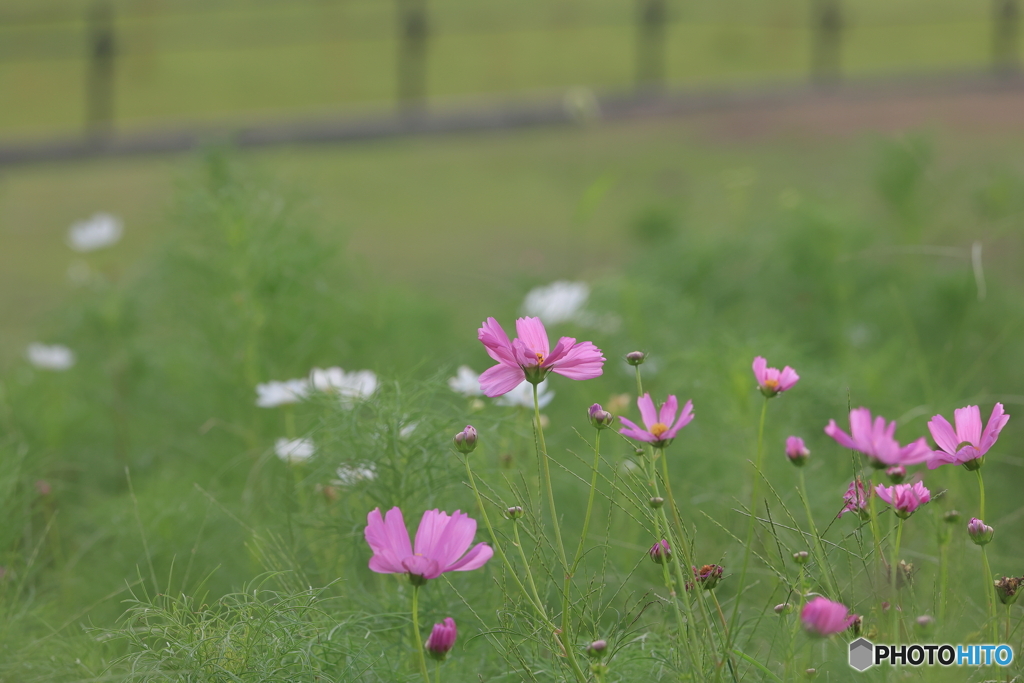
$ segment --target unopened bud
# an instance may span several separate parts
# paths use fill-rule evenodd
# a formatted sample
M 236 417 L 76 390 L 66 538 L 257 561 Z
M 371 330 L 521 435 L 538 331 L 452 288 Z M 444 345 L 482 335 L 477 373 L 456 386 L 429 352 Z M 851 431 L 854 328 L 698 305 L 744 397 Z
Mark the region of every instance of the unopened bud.
M 972 518 L 967 526 L 968 533 L 972 541 L 977 545 L 982 546 L 988 543 L 992 540 L 994 533 L 993 527 L 987 525 L 980 519 L 976 518 Z
M 658 564 L 662 564 L 671 559 L 672 553 L 668 541 L 664 539 L 654 544 L 649 551 L 649 555 L 654 562 Z
M 592 642 L 588 647 L 586 652 L 591 658 L 598 659 L 602 658 L 607 648 L 607 643 L 605 640 L 601 639 Z
M 885 470 L 886 475 L 890 478 L 891 483 L 896 484 L 903 482 L 907 474 L 905 467 L 901 465 L 896 465 Z
M 793 558 L 796 563 L 802 565 L 807 563 L 809 559 L 809 553 L 806 551 L 800 551 L 793 554 Z
M 473 426 L 467 425 L 464 430 L 455 435 L 453 442 L 456 450 L 464 454 L 468 454 L 475 450 L 478 436 L 477 431 Z
M 792 606 L 788 603 L 779 603 L 774 608 L 775 613 L 781 615 L 787 614 L 792 611 Z
M 652 497 L 649 502 L 651 508 L 656 509 L 661 508 L 664 503 L 664 499 L 661 497 Z
M 849 628 L 852 632 L 854 636 L 860 636 L 863 628 L 863 617 L 859 615 L 855 615 L 855 617 L 851 624 Z
M 629 353 L 625 355 L 626 360 L 630 365 L 637 366 L 641 365 L 645 361 L 646 357 L 645 353 L 641 351 L 635 351 Z
M 785 452 L 791 463 L 799 467 L 805 464 L 811 453 L 804 443 L 802 438 L 794 436 L 787 437 Z
M 692 567 L 696 585 L 705 590 L 713 590 L 717 585 L 721 579 L 724 570 L 720 565 L 712 564 L 702 566 L 699 570 L 695 567 Z M 687 591 L 693 586 L 688 582 L 686 585 Z
M 916 627 L 922 632 L 926 633 L 931 631 L 931 629 L 935 622 L 934 617 L 927 615 L 918 616 L 915 621 Z
M 815 678 L 817 675 L 817 671 L 813 668 L 810 668 L 806 669 L 805 674 L 806 678 L 811 679 Z
M 1021 585 L 1024 581 L 1024 577 L 1020 578 L 1012 577 L 1004 577 L 994 581 L 995 591 L 1001 602 L 1006 605 L 1013 605 L 1019 596 Z
M 592 425 L 597 429 L 604 429 L 610 426 L 613 420 L 613 415 L 609 412 L 604 410 L 600 404 L 595 403 L 588 409 L 588 417 Z
M 520 506 L 511 506 L 506 511 L 506 515 L 509 519 L 514 520 L 521 518 L 524 514 L 524 509 Z
M 944 514 L 943 519 L 946 523 L 953 524 L 958 523 L 961 518 L 961 513 L 956 510 L 950 510 Z

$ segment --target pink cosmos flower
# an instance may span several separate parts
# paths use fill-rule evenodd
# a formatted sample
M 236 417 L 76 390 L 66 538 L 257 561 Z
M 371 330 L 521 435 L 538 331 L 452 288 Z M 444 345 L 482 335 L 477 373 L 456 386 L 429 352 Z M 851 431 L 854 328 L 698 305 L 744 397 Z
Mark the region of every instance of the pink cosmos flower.
M 854 512 L 864 519 L 869 519 L 869 504 L 870 490 L 866 488 L 861 480 L 858 478 L 851 482 L 846 493 L 843 497 L 846 504 L 844 508 L 838 513 L 837 517 L 841 517 L 845 512 Z
M 849 613 L 849 609 L 844 605 L 819 596 L 806 603 L 801 612 L 801 620 L 804 627 L 810 634 L 825 637 L 844 631 L 852 625 L 858 617 Z
M 761 392 L 767 397 L 772 397 L 793 387 L 799 379 L 799 375 L 790 366 L 785 366 L 783 370 L 767 367 L 767 362 L 764 357 L 758 356 L 753 361 L 753 371 Z
M 675 416 L 678 409 L 678 402 L 676 396 L 670 394 L 658 412 L 649 393 L 645 393 L 637 402 L 646 430 L 640 428 L 634 423 L 624 417 L 618 417 L 626 428 L 620 429 L 620 433 L 628 437 L 650 443 L 657 448 L 662 448 L 668 445 L 682 428 L 689 424 L 693 420 L 692 400 L 688 400 L 684 406 L 677 421 Z
M 425 648 L 428 654 L 433 658 L 442 662 L 454 645 L 457 637 L 457 631 L 456 624 L 453 618 L 447 616 L 442 623 L 435 623 L 433 627 L 432 631 L 425 644 Z
M 904 519 L 908 518 L 917 508 L 930 501 L 930 491 L 919 481 L 912 484 L 897 484 L 891 487 L 885 487 L 880 484 L 875 487 L 875 491 L 880 498 L 891 505 L 898 516 Z
M 400 508 L 392 507 L 383 519 L 378 507 L 368 514 L 365 537 L 374 554 L 369 561 L 369 568 L 376 573 L 408 573 L 412 582 L 421 586 L 423 581 L 436 578 L 445 572 L 474 570 L 482 566 L 493 556 L 493 549 L 485 543 L 480 543 L 467 553 L 476 531 L 477 522 L 458 510 L 450 516 L 436 509 L 424 511 L 415 539 L 415 549 L 410 546 L 409 537 Z
M 789 436 L 786 441 L 785 452 L 790 461 L 795 465 L 802 466 L 810 456 L 810 452 L 802 438 L 795 436 Z
M 943 416 L 937 414 L 928 422 L 928 428 L 940 450 L 934 451 L 933 456 L 928 462 L 928 469 L 934 469 L 944 464 L 962 464 L 969 469 L 976 469 L 981 466 L 984 456 L 995 443 L 1000 432 L 1011 416 L 1005 414 L 1002 403 L 996 403 L 989 418 L 987 425 L 982 429 L 980 410 L 978 406 L 968 406 L 954 411 L 955 430 Z
M 543 380 L 549 370 L 575 380 L 585 380 L 600 376 L 605 359 L 601 351 L 590 341 L 578 342 L 573 338 L 563 336 L 551 350 L 544 324 L 536 317 L 519 318 L 516 322 L 517 338 L 511 341 L 503 329 L 493 317 L 489 317 L 478 330 L 478 338 L 485 346 L 487 353 L 499 364 L 490 368 L 480 375 L 480 387 L 486 396 L 494 397 L 506 394 L 525 380 L 536 384 Z
M 902 448 L 894 438 L 896 426 L 895 421 L 886 424 L 884 417 L 878 416 L 872 421 L 870 410 L 862 407 L 851 411 L 849 416 L 851 431 L 851 435 L 847 434 L 836 425 L 835 420 L 830 420 L 824 431 L 841 445 L 867 455 L 872 465 L 878 468 L 899 465 L 912 465 L 924 462 L 932 456 L 932 451 L 923 437 Z

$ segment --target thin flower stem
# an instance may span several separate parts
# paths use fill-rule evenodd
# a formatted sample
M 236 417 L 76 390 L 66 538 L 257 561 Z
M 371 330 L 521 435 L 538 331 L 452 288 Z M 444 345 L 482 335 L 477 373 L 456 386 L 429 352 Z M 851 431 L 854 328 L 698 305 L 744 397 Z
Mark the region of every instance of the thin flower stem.
M 424 645 L 420 632 L 418 616 L 418 604 L 419 586 L 413 586 L 412 609 L 412 617 L 414 638 L 417 655 L 418 666 L 425 683 L 431 683 L 426 664 L 424 653 Z
M 944 539 L 940 542 L 939 551 L 939 577 L 940 581 L 939 586 L 938 617 L 939 624 L 945 624 L 944 620 L 946 604 L 946 597 L 948 578 L 948 540 Z
M 559 638 L 572 669 L 578 681 L 583 682 L 587 679 L 582 671 L 576 658 L 574 640 L 570 632 L 571 624 L 569 616 L 570 600 L 569 589 L 571 585 L 571 575 L 562 540 L 553 491 L 552 482 L 541 418 L 539 405 L 537 384 L 533 384 L 535 444 L 537 448 L 538 456 L 543 466 L 544 475 L 555 537 L 555 543 L 558 554 L 565 576 L 565 588 L 563 592 L 561 628 L 559 630 Z
M 992 624 L 993 642 L 997 642 L 998 636 L 998 622 L 994 581 L 990 568 L 987 556 L 986 545 L 981 546 L 984 575 L 988 617 Z M 985 517 L 985 490 L 983 476 L 980 468 L 975 470 L 979 485 L 979 518 L 984 521 Z
M 536 606 L 544 621 L 549 625 L 553 632 L 558 630 L 548 618 L 538 591 L 535 582 L 533 575 L 522 544 L 518 530 L 518 520 L 513 520 L 513 526 L 514 544 L 517 548 L 524 565 L 528 582 L 533 594 L 533 598 L 536 602 Z
M 594 460 L 592 477 L 590 491 L 582 533 L 574 558 L 570 573 L 574 574 L 582 558 L 585 541 L 588 534 L 592 511 L 598 480 L 598 473 L 600 454 L 600 443 L 601 429 L 596 430 L 594 445 Z
M 533 576 L 528 562 L 523 554 L 524 570 L 533 589 L 532 598 L 520 580 L 518 571 L 511 564 L 497 538 L 476 484 L 471 468 L 468 455 L 465 462 L 469 483 L 475 495 L 477 503 L 491 539 L 493 548 L 508 571 L 543 621 L 554 629 L 546 614 L 544 607 L 533 584 Z M 516 542 L 518 546 L 518 532 L 516 532 Z
M 804 471 L 803 468 L 799 468 L 799 475 L 800 495 L 804 505 L 807 516 L 810 529 L 814 539 L 814 549 L 816 561 L 823 576 L 828 590 L 830 598 L 837 598 L 838 594 L 835 587 L 832 583 L 831 577 L 826 562 L 826 558 L 817 529 L 815 524 L 807 495 Z
M 749 521 L 743 562 L 737 589 L 736 597 L 730 621 L 729 635 L 726 650 L 731 649 L 732 638 L 736 631 L 740 603 L 745 587 L 746 577 L 754 539 L 756 512 L 756 504 L 759 492 L 763 446 L 763 435 L 769 398 L 765 397 L 762 407 L 759 423 L 754 478 L 752 487 L 751 502 L 749 509 Z
M 868 499 L 870 518 L 870 527 L 872 534 L 876 558 L 880 563 L 883 558 L 881 547 L 881 535 L 878 524 L 878 515 L 876 502 L 877 495 L 875 491 L 875 477 L 877 470 L 873 470 L 869 489 L 866 493 Z
M 438 660 L 435 665 L 435 683 L 441 683 L 441 677 L 440 672 L 441 664 Z
M 891 599 L 890 606 L 891 622 L 890 636 L 898 647 L 901 639 L 901 635 L 899 627 L 898 606 L 898 588 L 897 588 L 899 553 L 904 521 L 902 517 L 897 516 L 897 528 L 895 541 L 893 546 L 892 559 L 890 565 L 890 587 Z

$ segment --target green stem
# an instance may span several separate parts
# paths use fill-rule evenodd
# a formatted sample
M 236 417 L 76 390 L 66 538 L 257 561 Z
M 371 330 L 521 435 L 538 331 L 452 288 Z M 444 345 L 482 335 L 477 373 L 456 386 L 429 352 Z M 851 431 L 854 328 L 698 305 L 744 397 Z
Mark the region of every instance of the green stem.
M 994 582 L 987 556 L 986 546 L 982 544 L 981 548 L 985 581 L 985 587 L 989 619 L 992 623 L 993 643 L 997 642 L 998 636 L 998 622 Z M 983 476 L 980 468 L 975 470 L 979 485 L 979 498 L 980 508 L 979 517 L 984 523 L 985 515 L 985 490 Z
M 984 522 L 985 516 L 985 490 L 983 478 L 980 468 L 975 470 L 979 485 L 980 507 L 979 518 Z
M 424 645 L 420 631 L 418 617 L 418 602 L 419 586 L 413 586 L 412 609 L 412 617 L 414 637 L 419 670 L 423 677 L 425 683 L 430 683 L 430 678 L 427 670 L 424 652 Z
M 541 599 L 538 592 L 533 575 L 522 544 L 518 530 L 518 520 L 513 520 L 513 526 L 514 544 L 518 550 L 519 554 L 524 566 L 528 582 L 533 594 L 537 609 L 544 620 L 549 625 L 553 632 L 557 632 L 557 628 L 549 621 Z
M 600 440 L 601 430 L 596 430 L 594 445 L 594 460 L 591 485 L 582 533 L 574 558 L 570 573 L 574 574 L 582 558 L 585 540 L 588 534 L 597 485 L 600 453 Z
M 878 523 L 878 515 L 876 503 L 877 495 L 875 491 L 875 475 L 877 471 L 873 469 L 869 489 L 866 493 L 868 499 L 870 519 L 870 527 L 872 534 L 875 551 L 875 555 L 878 561 L 882 563 L 883 557 L 881 547 L 881 535 Z
M 541 420 L 539 405 L 537 384 L 533 384 L 535 444 L 537 448 L 538 456 L 542 464 L 555 538 L 555 543 L 560 562 L 565 576 L 565 589 L 563 593 L 561 627 L 558 635 L 577 680 L 582 683 L 586 678 L 577 661 L 573 639 L 570 630 L 571 624 L 569 618 L 571 574 L 565 552 L 560 530 L 560 526 L 556 508 L 545 440 Z
M 441 679 L 440 673 L 441 663 L 438 661 L 435 666 L 435 683 L 440 683 Z
M 895 541 L 892 553 L 892 559 L 890 565 L 890 605 L 891 623 L 890 638 L 893 639 L 898 648 L 901 638 L 898 615 L 898 591 L 897 587 L 899 554 L 904 520 L 902 517 L 897 516 L 897 528 Z
M 743 562 L 738 584 L 734 606 L 730 621 L 729 636 L 727 643 L 726 652 L 732 647 L 732 636 L 736 631 L 740 603 L 743 593 L 754 537 L 757 499 L 759 494 L 763 445 L 763 436 L 768 400 L 766 396 L 762 406 L 758 430 L 757 448 L 755 460 L 755 471 L 749 510 L 749 521 Z
M 946 595 L 948 579 L 948 542 L 941 542 L 939 549 L 939 588 L 938 623 L 944 626 L 944 619 L 946 603 Z
M 804 506 L 811 532 L 814 539 L 814 546 L 815 558 L 826 584 L 830 598 L 837 598 L 838 594 L 835 587 L 832 583 L 831 578 L 826 561 L 825 553 L 814 521 L 806 491 L 805 476 L 802 466 L 799 470 L 799 477 L 800 493 Z

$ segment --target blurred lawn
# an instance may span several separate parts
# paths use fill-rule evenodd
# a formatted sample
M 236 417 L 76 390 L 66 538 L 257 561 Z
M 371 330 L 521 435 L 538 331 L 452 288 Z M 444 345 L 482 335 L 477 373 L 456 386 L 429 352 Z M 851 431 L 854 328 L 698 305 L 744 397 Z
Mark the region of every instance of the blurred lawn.
M 169 3 L 158 0 L 118 1 L 118 39 L 122 57 L 117 70 L 116 122 L 123 129 L 219 122 L 245 123 L 300 116 L 317 117 L 360 111 L 379 112 L 392 108 L 395 95 L 395 3 L 352 1 Z M 432 0 L 428 90 L 435 98 L 532 98 L 580 84 L 606 91 L 633 87 L 636 7 L 632 0 L 529 2 L 506 5 L 448 0 Z M 669 6 L 665 76 L 672 87 L 717 86 L 727 83 L 797 82 L 806 78 L 809 57 L 808 4 L 802 0 L 762 3 L 750 0 Z M 0 108 L 0 140 L 74 134 L 81 130 L 85 107 L 86 2 L 76 0 L 8 1 L 0 12 L 0 90 L 11 95 L 18 105 Z M 985 0 L 889 3 L 844 3 L 843 63 L 849 76 L 928 71 L 944 72 L 985 68 L 991 58 L 989 5 Z

